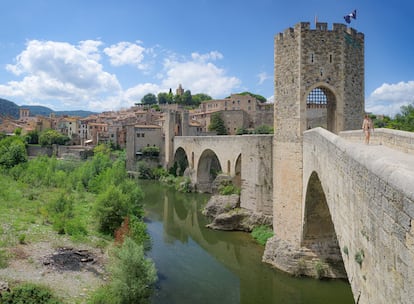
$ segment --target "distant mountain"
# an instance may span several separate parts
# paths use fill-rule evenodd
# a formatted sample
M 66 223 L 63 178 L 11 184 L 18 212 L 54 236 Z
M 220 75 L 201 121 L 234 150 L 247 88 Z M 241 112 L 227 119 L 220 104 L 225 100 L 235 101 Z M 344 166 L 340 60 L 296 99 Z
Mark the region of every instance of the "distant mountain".
M 90 115 L 97 114 L 96 112 L 86 111 L 81 110 L 67 111 L 54 111 L 47 107 L 43 106 L 39 106 L 25 105 L 19 106 L 13 102 L 5 99 L 0 98 L 0 115 L 5 116 L 9 116 L 15 119 L 19 119 L 19 109 L 24 108 L 29 109 L 30 116 L 42 115 L 43 116 L 48 116 L 52 113 L 55 113 L 56 116 L 61 116 L 65 115 L 72 116 L 86 117 Z
M 0 97 L 0 115 L 3 116 L 9 116 L 13 118 L 18 118 L 19 116 L 19 106 L 15 104 L 15 103 L 5 99 L 1 99 Z

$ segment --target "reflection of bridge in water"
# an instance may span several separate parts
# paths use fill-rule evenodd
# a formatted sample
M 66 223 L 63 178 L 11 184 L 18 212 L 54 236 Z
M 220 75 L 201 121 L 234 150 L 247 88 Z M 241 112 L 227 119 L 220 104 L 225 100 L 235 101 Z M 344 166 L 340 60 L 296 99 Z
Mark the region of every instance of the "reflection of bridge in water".
M 189 200 L 189 196 L 171 191 L 164 199 L 162 209 L 157 211 L 163 215 L 164 231 L 164 237 L 170 243 L 174 243 L 176 239 L 183 243 L 194 241 L 207 252 L 239 278 L 240 303 L 278 303 L 280 299 L 285 299 L 287 303 L 300 303 L 305 299 L 315 298 L 328 300 L 334 303 L 337 296 L 328 285 L 312 280 L 301 280 L 279 272 L 260 261 L 264 250 L 255 243 L 248 234 L 241 232 L 227 232 L 217 231 L 205 228 L 207 222 L 194 201 Z M 340 291 L 346 294 L 345 299 L 336 303 L 349 303 L 348 290 L 343 286 Z M 315 286 L 322 289 L 315 293 Z M 234 234 L 245 235 L 240 237 L 234 237 Z M 173 197 L 170 202 L 169 196 Z
M 362 131 L 351 131 L 341 132 L 340 137 L 321 128 L 304 132 L 303 151 L 303 174 L 300 181 L 303 185 L 303 204 L 298 204 L 297 213 L 289 215 L 300 219 L 301 224 L 297 229 L 289 223 L 291 219 L 277 213 L 277 208 L 273 210 L 277 232 L 288 240 L 292 229 L 300 230 L 302 248 L 293 246 L 281 239 L 272 252 L 276 257 L 283 246 L 303 257 L 307 255 L 325 260 L 339 258 L 344 267 L 355 294 L 364 293 L 370 298 L 375 298 L 372 290 L 373 286 L 382 285 L 382 291 L 397 304 L 403 296 L 411 296 L 413 292 L 412 285 L 414 266 L 414 231 L 411 227 L 414 219 L 414 134 L 407 132 L 377 129 L 369 145 L 363 144 Z M 196 157 L 216 157 L 220 162 L 225 164 L 227 159 L 244 159 L 244 151 L 249 151 L 244 137 L 228 136 L 214 140 L 215 145 L 231 142 L 231 149 L 213 149 L 211 137 L 176 137 L 177 146 L 193 158 L 194 164 L 201 161 Z M 224 245 L 217 244 L 216 251 L 233 270 L 239 271 L 237 262 L 240 257 L 239 252 L 244 248 L 230 249 Z M 243 172 L 243 165 L 238 173 L 242 176 L 260 176 L 258 171 Z M 201 245 L 208 240 L 208 236 L 192 235 Z M 272 263 L 289 272 L 294 272 L 276 259 Z M 199 176 L 196 165 L 192 176 Z M 356 261 L 356 255 L 361 255 L 362 259 L 360 263 Z M 189 217 L 191 226 L 197 218 Z M 209 149 L 209 154 L 202 153 Z M 400 286 L 407 286 L 402 291 Z M 394 290 L 401 290 L 397 295 Z M 260 143 L 261 137 L 255 141 Z M 272 170 L 280 170 L 277 166 Z

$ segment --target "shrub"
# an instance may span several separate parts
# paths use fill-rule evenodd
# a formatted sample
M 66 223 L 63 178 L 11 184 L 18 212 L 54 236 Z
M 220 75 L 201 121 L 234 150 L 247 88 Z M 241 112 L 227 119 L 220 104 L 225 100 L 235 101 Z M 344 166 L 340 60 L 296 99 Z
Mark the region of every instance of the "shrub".
M 273 236 L 274 234 L 272 229 L 271 228 L 271 227 L 265 225 L 261 225 L 254 228 L 251 233 L 252 237 L 260 244 L 264 246 L 269 238 Z
M 24 303 L 49 304 L 57 304 L 61 303 L 51 292 L 48 288 L 30 283 L 25 283 L 15 287 L 9 292 L 3 292 L 2 297 L 0 302 L 5 304 Z
M 220 186 L 219 184 L 218 191 L 220 195 L 223 195 L 240 194 L 240 189 L 235 186 L 232 184 L 225 185 L 221 184 Z
M 362 249 L 356 252 L 354 257 L 356 262 L 361 266 L 362 266 L 362 264 L 364 257 L 364 252 Z
M 317 279 L 321 279 L 325 276 L 326 266 L 323 262 L 319 260 L 315 265 L 314 267 L 315 269 L 316 277 Z
M 153 291 L 153 287 L 157 279 L 156 270 L 153 262 L 145 257 L 143 247 L 135 242 L 130 238 L 126 238 L 121 247 L 115 249 L 113 261 L 110 267 L 112 276 L 109 289 L 114 296 L 118 299 L 119 303 L 149 303 Z

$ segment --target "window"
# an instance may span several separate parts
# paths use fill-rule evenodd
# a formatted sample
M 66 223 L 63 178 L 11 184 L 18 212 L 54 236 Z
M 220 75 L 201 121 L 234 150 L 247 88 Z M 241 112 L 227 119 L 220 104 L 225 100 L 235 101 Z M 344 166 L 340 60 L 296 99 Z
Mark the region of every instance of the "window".
M 324 92 L 321 88 L 314 88 L 309 94 L 307 98 L 307 108 L 319 108 L 326 107 L 327 103 L 327 98 Z

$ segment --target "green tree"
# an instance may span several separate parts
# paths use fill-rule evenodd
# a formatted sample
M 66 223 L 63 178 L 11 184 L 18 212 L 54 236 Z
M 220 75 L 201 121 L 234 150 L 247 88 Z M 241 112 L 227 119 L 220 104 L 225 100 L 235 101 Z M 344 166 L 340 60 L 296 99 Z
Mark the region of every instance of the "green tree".
M 22 138 L 17 136 L 11 136 L 7 137 L 0 141 L 0 166 L 7 168 L 11 168 L 19 164 L 19 163 L 23 163 L 27 161 L 27 153 L 25 144 Z
M 157 102 L 157 98 L 154 94 L 150 93 L 147 94 L 141 99 L 141 103 L 145 105 L 149 105 L 156 104 Z
M 158 95 L 158 103 L 161 104 L 172 104 L 173 102 L 173 95 L 171 91 L 169 92 L 171 93 L 160 92 Z
M 69 137 L 62 134 L 57 131 L 52 129 L 48 129 L 41 133 L 39 137 L 39 144 L 42 146 L 50 146 L 54 144 L 63 145 L 64 145 L 70 140 Z
M 227 131 L 225 126 L 224 121 L 221 116 L 220 112 L 216 112 L 211 115 L 211 119 L 210 124 L 208 128 L 209 131 L 216 131 L 217 135 L 227 135 Z
M 193 105 L 198 106 L 204 101 L 208 100 L 212 100 L 212 97 L 206 94 L 202 93 L 199 93 L 192 96 L 192 101 Z
M 26 134 L 25 139 L 28 144 L 38 144 L 39 140 L 39 134 L 37 130 L 33 130 L 31 131 L 30 131 Z
M 401 107 L 401 113 L 397 114 L 394 119 L 390 121 L 390 123 L 386 126 L 389 128 L 407 131 L 414 131 L 414 103 L 404 106 Z
M 182 103 L 185 105 L 192 105 L 192 97 L 191 92 L 190 90 L 186 90 L 183 95 L 182 98 Z
M 130 238 L 127 237 L 124 241 L 121 247 L 116 249 L 110 269 L 111 269 L 111 282 L 109 288 L 110 292 L 117 301 L 117 303 L 127 304 L 140 303 L 150 303 L 150 298 L 153 292 L 155 283 L 157 279 L 156 269 L 152 261 L 145 257 L 143 246 L 138 244 Z

